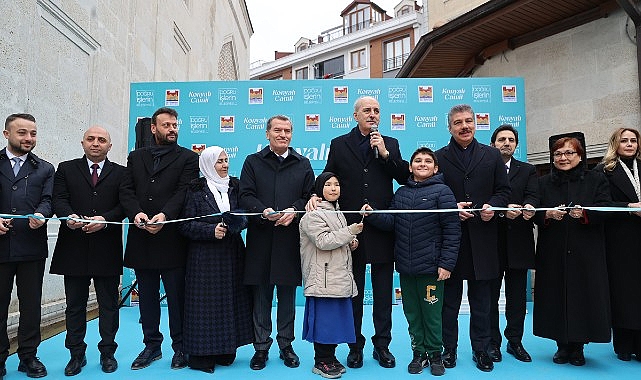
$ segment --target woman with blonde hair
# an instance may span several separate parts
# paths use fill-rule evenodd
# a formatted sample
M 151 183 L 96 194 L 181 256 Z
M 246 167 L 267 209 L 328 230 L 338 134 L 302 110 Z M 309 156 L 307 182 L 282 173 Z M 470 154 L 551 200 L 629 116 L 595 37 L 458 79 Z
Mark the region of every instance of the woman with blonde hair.
M 641 241 L 639 233 L 641 229 L 641 211 L 613 213 L 611 220 L 606 224 L 606 249 L 610 289 L 614 350 L 620 360 L 629 361 L 634 353 L 637 360 L 641 361 L 641 279 L 638 275 L 641 271 Z M 602 162 L 594 169 L 605 174 L 610 184 L 610 191 L 614 206 L 641 208 L 641 190 L 639 174 L 641 151 L 639 147 L 640 133 L 636 129 L 626 128 L 618 128 L 610 137 L 607 151 Z

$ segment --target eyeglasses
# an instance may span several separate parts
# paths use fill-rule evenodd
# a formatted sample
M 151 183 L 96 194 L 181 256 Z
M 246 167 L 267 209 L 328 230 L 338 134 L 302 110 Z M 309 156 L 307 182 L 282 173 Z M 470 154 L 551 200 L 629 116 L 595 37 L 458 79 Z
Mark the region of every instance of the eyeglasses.
M 567 158 L 571 159 L 578 152 L 574 151 L 566 151 L 564 152 L 555 152 L 553 153 L 553 157 L 557 159 L 560 158 L 562 157 L 560 156 L 564 156 Z

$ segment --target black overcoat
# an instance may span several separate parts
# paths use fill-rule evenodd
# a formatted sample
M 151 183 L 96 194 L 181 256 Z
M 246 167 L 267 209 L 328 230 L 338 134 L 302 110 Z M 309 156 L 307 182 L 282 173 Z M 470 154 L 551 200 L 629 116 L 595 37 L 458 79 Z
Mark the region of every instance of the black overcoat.
M 258 152 L 247 156 L 242 168 L 240 180 L 240 207 L 250 213 L 260 213 L 269 208 L 279 211 L 292 207 L 299 211 L 304 210 L 313 188 L 314 174 L 309 160 L 296 152 L 290 146 L 288 155 L 281 164 L 268 146 Z M 275 226 L 273 222 L 257 216 L 250 217 L 246 236 L 247 248 L 245 271 L 245 282 L 250 285 L 269 284 L 295 286 L 300 285 L 302 280 L 300 257 L 299 226 L 300 215 L 297 215 L 289 226 Z
M 534 224 L 532 219 L 526 220 L 521 216 L 514 219 L 509 219 L 506 217 L 499 217 L 499 228 L 505 235 L 506 248 L 505 253 L 505 257 L 500 257 L 501 263 L 501 268 L 524 269 L 534 268 L 535 260 Z M 510 169 L 508 175 L 511 188 L 511 194 L 509 198 L 508 204 L 518 204 L 522 205 L 529 204 L 534 207 L 538 207 L 538 179 L 536 173 L 536 169 L 533 165 L 513 159 L 511 160 Z
M 471 202 L 475 208 L 480 208 L 486 203 L 496 207 L 507 207 L 510 191 L 510 187 L 504 164 L 498 149 L 476 142 L 476 146 L 467 169 L 453 151 L 455 142 L 452 138 L 450 143 L 436 152 L 439 166 L 439 172 L 443 173 L 445 184 L 449 186 L 454 194 L 457 202 Z M 478 215 L 461 223 L 463 239 L 453 276 L 462 276 L 465 280 L 470 274 L 467 269 L 461 274 L 461 268 L 473 268 L 474 280 L 487 280 L 497 278 L 499 273 L 498 248 L 497 212 L 489 222 L 483 222 Z
M 53 200 L 54 211 L 58 217 L 66 217 L 72 214 L 90 217 L 99 215 L 112 222 L 121 222 L 125 217 L 119 201 L 119 189 L 125 173 L 125 167 L 105 159 L 96 187 L 92 185 L 91 175 L 87 159 L 83 157 L 60 163 L 54 177 Z M 54 274 L 77 276 L 116 276 L 122 274 L 123 260 L 122 225 L 108 224 L 106 228 L 90 234 L 85 233 L 80 229 L 71 230 L 65 221 L 61 221 L 57 240 L 53 255 L 50 272 Z
M 409 163 L 402 159 L 398 141 L 393 137 L 383 136 L 386 148 L 389 152 L 389 156 L 386 161 L 381 157 L 375 158 L 373 150 L 369 150 L 365 157 L 358 147 L 363 135 L 356 126 L 349 133 L 336 137 L 331 141 L 328 159 L 324 171 L 334 172 L 339 178 L 341 189 L 340 205 L 342 210 L 360 210 L 364 203 L 368 203 L 375 209 L 388 209 L 394 194 L 393 181 L 396 180 L 399 185 L 405 184 L 409 175 Z M 394 232 L 384 231 L 369 223 L 358 236 L 359 246 L 353 253 L 354 266 L 366 263 L 388 263 L 394 261 Z M 362 216 L 348 212 L 345 216 L 348 224 L 360 222 Z
M 535 221 L 539 227 L 536 254 L 536 266 L 533 327 L 535 335 L 564 343 L 571 342 L 610 342 L 610 312 L 609 291 L 605 250 L 604 221 L 607 216 L 602 212 L 585 210 L 585 218 L 575 219 L 566 214 L 562 220 L 545 219 L 545 210 L 536 212 Z M 563 172 L 553 168 L 551 173 L 539 178 L 540 207 L 544 208 L 562 205 L 600 206 L 608 206 L 611 202 L 608 182 L 604 175 L 595 171 L 584 171 L 582 166 Z
M 235 352 L 237 347 L 254 342 L 250 288 L 243 284 L 245 247 L 240 232 L 247 227 L 247 218 L 243 216 L 226 215 L 202 218 L 181 222 L 178 227 L 180 233 L 189 239 L 189 243 L 186 272 L 183 349 L 185 353 L 199 356 L 229 354 Z M 221 213 L 217 203 L 204 178 L 193 181 L 187 193 L 181 219 Z M 231 177 L 228 192 L 231 209 L 238 211 L 239 180 Z M 228 227 L 227 233 L 223 239 L 216 239 L 214 233 L 216 226 L 222 219 Z
M 11 163 L 6 154 L 6 148 L 0 151 L 0 214 L 25 215 L 40 213 L 47 218 L 53 216 L 53 209 L 51 203 L 55 170 L 51 164 L 32 153 L 29 153 L 17 176 L 14 176 Z M 36 229 L 30 229 L 28 218 L 13 218 L 11 223 L 12 227 L 8 233 L 0 236 L 0 263 L 24 261 L 43 260 L 48 256 L 47 233 L 47 228 L 46 224 Z
M 641 223 L 641 218 L 626 212 L 618 212 L 613 214 L 605 225 L 607 258 L 611 300 L 612 320 L 613 327 L 637 330 L 641 330 L 641 274 Z M 609 183 L 613 205 L 619 207 L 627 207 L 628 203 L 635 203 L 640 201 L 630 180 L 619 163 L 610 171 L 603 171 L 603 166 L 599 165 L 595 170 L 604 172 Z M 641 169 L 641 161 L 637 159 L 637 165 Z
M 163 211 L 167 220 L 177 219 L 181 213 L 187 188 L 190 182 L 198 177 L 199 171 L 197 154 L 176 144 L 175 149 L 162 156 L 159 164 L 155 170 L 150 148 L 136 149 L 129 154 L 126 173 L 120 192 L 120 201 L 129 220 L 133 221 L 136 214 L 143 211 L 150 218 Z M 170 269 L 185 266 L 187 242 L 178 232 L 176 223 L 168 223 L 155 235 L 133 225 L 129 226 L 125 251 L 124 266 L 136 269 Z

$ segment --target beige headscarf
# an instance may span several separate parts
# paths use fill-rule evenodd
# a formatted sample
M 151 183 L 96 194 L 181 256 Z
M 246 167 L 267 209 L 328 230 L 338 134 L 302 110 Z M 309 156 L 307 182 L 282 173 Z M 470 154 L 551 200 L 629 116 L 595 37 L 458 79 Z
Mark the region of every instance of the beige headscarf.
M 207 182 L 208 187 L 213 194 L 216 202 L 221 212 L 225 212 L 230 211 L 230 204 L 228 194 L 229 184 L 230 178 L 227 176 L 223 178 L 216 172 L 215 165 L 220 155 L 225 150 L 218 146 L 212 146 L 203 150 L 200 155 L 199 162 L 200 171 L 201 171 Z

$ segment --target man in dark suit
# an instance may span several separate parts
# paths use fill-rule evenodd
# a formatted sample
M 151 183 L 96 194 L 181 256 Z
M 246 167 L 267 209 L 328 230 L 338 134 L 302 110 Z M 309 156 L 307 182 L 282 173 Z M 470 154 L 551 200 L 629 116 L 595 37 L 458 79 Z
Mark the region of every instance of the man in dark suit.
M 335 138 L 331 141 L 330 150 L 325 170 L 338 174 L 342 189 L 340 203 L 342 210 L 359 210 L 365 203 L 376 209 L 388 209 L 393 195 L 393 180 L 404 185 L 410 175 L 408 162 L 402 159 L 397 139 L 382 135 L 378 130 L 380 119 L 380 104 L 374 97 L 361 97 L 355 102 L 353 116 L 358 124 L 349 133 Z M 358 249 L 353 252 L 353 272 L 359 295 L 353 298 L 353 310 L 356 338 L 356 343 L 351 345 L 346 364 L 351 368 L 360 368 L 363 364 L 363 350 L 366 340 L 362 333 L 363 306 L 366 264 L 371 263 L 371 277 L 373 296 L 373 321 L 375 333 L 371 339 L 374 347 L 373 356 L 383 368 L 391 368 L 395 366 L 395 358 L 388 348 L 391 341 L 392 321 L 391 317 L 394 262 L 393 252 L 394 244 L 394 235 L 368 224 L 358 238 L 360 243 Z M 348 224 L 361 222 L 358 214 L 345 214 Z M 317 200 L 315 196 L 309 204 Z
M 52 274 L 64 275 L 66 302 L 66 330 L 65 347 L 70 350 L 71 358 L 64 371 L 66 376 L 76 375 L 87 362 L 85 354 L 86 312 L 90 284 L 93 279 L 99 310 L 99 332 L 102 340 L 98 343 L 101 368 L 106 374 L 117 370 L 117 362 L 114 356 L 117 346 L 115 338 L 119 325 L 118 305 L 120 277 L 122 273 L 122 226 L 115 224 L 108 224 L 103 222 L 121 222 L 125 216 L 119 201 L 119 190 L 126 168 L 107 159 L 107 155 L 111 148 L 111 139 L 107 130 L 98 126 L 92 126 L 84 133 L 81 144 L 85 154 L 80 158 L 60 163 L 54 179 L 53 205 L 56 216 L 73 218 L 61 223 L 50 270 Z
M 33 378 L 43 377 L 47 375 L 46 369 L 36 356 L 41 339 L 40 333 L 42 288 L 45 264 L 48 253 L 47 238 L 47 231 L 44 218 L 49 218 L 53 215 L 51 200 L 54 178 L 54 167 L 31 152 L 36 145 L 37 131 L 35 118 L 29 114 L 12 114 L 6 118 L 3 134 L 8 143 L 5 149 L 0 150 L 0 222 L 0 378 L 6 374 L 5 362 L 10 348 L 7 332 L 8 311 L 15 277 L 20 311 L 18 334 L 18 356 L 20 360 L 18 370 Z M 12 218 L 12 215 L 35 215 L 27 218 Z
M 492 207 L 506 207 L 510 193 L 510 188 L 504 164 L 497 149 L 479 143 L 475 138 L 475 115 L 470 105 L 456 105 L 448 112 L 448 128 L 452 136 L 449 144 L 435 152 L 439 162 L 439 170 L 444 174 L 445 182 L 452 190 L 457 200 L 462 229 L 461 243 L 457 263 L 450 279 L 446 281 L 443 310 L 443 336 L 444 352 L 442 358 L 446 368 L 452 368 L 456 365 L 458 337 L 458 316 L 462 298 L 463 280 L 467 280 L 470 311 L 470 338 L 477 368 L 485 372 L 493 370 L 493 363 L 487 352 L 490 341 L 490 315 L 491 285 L 498 276 L 499 267 L 497 249 L 497 221 Z M 474 211 L 465 211 L 464 208 L 481 209 L 478 213 Z
M 502 280 L 505 279 L 505 293 L 506 297 L 505 314 L 507 323 L 504 333 L 507 340 L 507 352 L 520 361 L 531 362 L 531 358 L 522 345 L 522 340 L 526 310 L 527 282 L 528 269 L 533 268 L 535 261 L 535 250 L 532 217 L 535 211 L 521 210 L 511 210 L 499 213 L 498 229 L 499 277 L 492 283 L 492 296 L 490 313 L 491 323 L 491 341 L 488 351 L 490 358 L 495 362 L 501 361 L 501 334 L 499 328 L 499 318 L 498 303 Z M 513 208 L 533 208 L 538 206 L 538 183 L 535 166 L 512 158 L 518 144 L 518 133 L 512 125 L 505 124 L 498 127 L 492 134 L 491 145 L 499 149 L 508 174 L 511 190 L 508 207 Z
M 243 165 L 240 178 L 240 207 L 252 213 L 262 213 L 260 217 L 250 217 L 247 233 L 247 250 L 245 266 L 245 283 L 252 286 L 253 299 L 254 343 L 255 353 L 250 362 L 250 369 L 257 370 L 265 369 L 269 349 L 274 340 L 270 337 L 272 330 L 271 312 L 274 287 L 278 296 L 277 312 L 277 342 L 280 350 L 279 356 L 287 367 L 294 368 L 299 366 L 300 360 L 293 350 L 296 288 L 302 282 L 299 242 L 298 215 L 292 211 L 303 210 L 312 190 L 314 182 L 314 174 L 309 160 L 290 147 L 293 129 L 290 119 L 278 114 L 267 121 L 266 136 L 270 144 L 260 151 L 247 156 Z
M 139 303 L 145 348 L 133 362 L 131 368 L 135 370 L 144 368 L 162 357 L 161 348 L 163 337 L 159 330 L 160 318 L 160 279 L 162 279 L 167 298 L 170 332 L 174 354 L 171 363 L 171 369 L 185 368 L 187 360 L 182 352 L 182 316 L 183 312 L 187 242 L 178 232 L 176 223 L 163 223 L 178 218 L 182 209 L 186 191 L 190 182 L 198 177 L 199 171 L 197 154 L 177 144 L 178 134 L 177 112 L 173 109 L 164 107 L 155 111 L 151 120 L 151 129 L 156 145 L 137 149 L 129 154 L 125 178 L 121 187 L 120 200 L 126 214 L 132 223 L 129 227 L 125 252 L 124 265 L 135 270 L 138 285 Z

